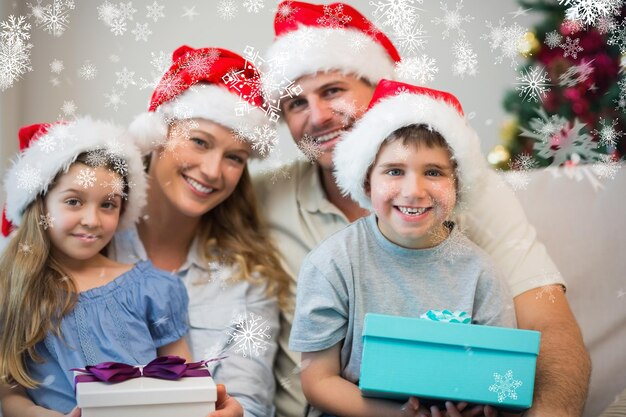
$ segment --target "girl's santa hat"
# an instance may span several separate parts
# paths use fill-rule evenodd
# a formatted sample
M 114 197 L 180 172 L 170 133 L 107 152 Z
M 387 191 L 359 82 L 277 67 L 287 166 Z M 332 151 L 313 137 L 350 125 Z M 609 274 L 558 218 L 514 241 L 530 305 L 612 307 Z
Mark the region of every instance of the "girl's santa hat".
M 203 118 L 219 124 L 238 133 L 241 137 L 268 122 L 262 108 L 264 102 L 261 93 L 259 73 L 253 64 L 233 52 L 219 48 L 205 48 L 195 49 L 188 46 L 181 46 L 173 52 L 173 64 L 162 78 L 153 93 L 148 111 L 137 116 L 129 126 L 129 130 L 144 153 L 149 152 L 162 144 L 167 138 L 169 124 L 176 120 Z M 257 158 L 263 155 L 255 154 Z
M 20 225 L 22 216 L 27 207 L 40 195 L 44 195 L 58 174 L 67 171 L 81 153 L 94 152 L 94 156 L 99 153 L 120 165 L 119 173 L 125 174 L 130 191 L 125 202 L 125 209 L 120 219 L 119 228 L 127 228 L 136 222 L 146 201 L 146 180 L 140 151 L 135 145 L 124 129 L 113 124 L 85 117 L 69 122 L 60 122 L 52 124 L 35 124 L 21 128 L 18 135 L 20 153 L 5 177 L 3 186 L 7 194 L 6 203 L 2 218 L 2 234 L 7 237 L 12 229 Z
M 362 207 L 371 210 L 371 202 L 366 193 L 365 186 L 368 170 L 373 164 L 384 140 L 396 130 L 409 125 L 424 125 L 437 132 L 446 140 L 452 151 L 452 157 L 456 160 L 459 197 L 459 201 L 467 201 L 469 186 L 475 187 L 482 178 L 487 166 L 480 150 L 480 142 L 476 132 L 467 124 L 461 105 L 456 97 L 450 93 L 389 80 L 381 80 L 376 89 L 365 114 L 357 122 L 351 131 L 347 133 L 335 147 L 333 158 L 336 181 L 344 195 L 348 195 Z
M 374 24 L 350 5 L 338 2 L 325 5 L 318 5 L 296 1 L 283 1 L 278 7 L 274 22 L 275 32 L 275 39 L 267 53 L 267 60 L 280 62 L 285 71 L 280 73 L 290 80 L 295 80 L 304 75 L 333 70 L 339 70 L 346 74 L 353 74 L 374 84 L 383 78 L 393 78 L 395 64 L 401 61 L 399 53 L 385 34 L 376 28 Z

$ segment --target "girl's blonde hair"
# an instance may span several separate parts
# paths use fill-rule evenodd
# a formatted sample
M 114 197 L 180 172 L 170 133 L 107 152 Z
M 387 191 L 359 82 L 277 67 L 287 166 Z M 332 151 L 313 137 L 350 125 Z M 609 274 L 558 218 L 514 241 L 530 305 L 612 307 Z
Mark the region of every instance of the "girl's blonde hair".
M 26 360 L 30 358 L 35 361 L 42 361 L 41 356 L 37 354 L 36 345 L 45 339 L 47 334 L 52 333 L 62 338 L 60 327 L 62 318 L 72 310 L 77 300 L 77 287 L 69 275 L 65 273 L 61 264 L 50 254 L 52 246 L 49 236 L 42 228 L 39 221 L 46 215 L 45 195 L 39 195 L 24 211 L 21 224 L 0 256 L 0 341 L 0 384 L 10 385 L 16 383 L 27 388 L 35 388 L 39 383 L 28 375 Z M 89 165 L 86 152 L 77 157 L 76 162 Z M 64 172 L 59 172 L 51 184 L 50 190 Z M 112 162 L 107 162 L 104 167 L 113 170 Z M 128 179 L 123 176 L 124 184 Z M 124 192 L 128 192 L 127 185 Z M 124 208 L 124 201 L 120 213 Z
M 290 279 L 281 264 L 277 249 L 269 236 L 269 229 L 265 220 L 260 214 L 250 175 L 246 165 L 240 180 L 232 194 L 223 202 L 202 216 L 198 236 L 202 244 L 200 256 L 209 261 L 214 260 L 235 266 L 238 272 L 234 279 L 239 280 L 245 279 L 257 284 L 268 282 L 268 295 L 277 297 L 281 308 L 285 309 L 289 307 Z

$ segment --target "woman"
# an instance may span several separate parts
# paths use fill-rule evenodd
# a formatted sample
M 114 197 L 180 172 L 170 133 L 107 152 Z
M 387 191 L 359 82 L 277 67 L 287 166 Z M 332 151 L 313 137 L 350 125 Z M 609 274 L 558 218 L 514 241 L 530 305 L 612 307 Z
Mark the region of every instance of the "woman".
M 226 358 L 209 363 L 215 382 L 227 384 L 229 395 L 221 395 L 215 416 L 242 416 L 241 404 L 247 416 L 273 416 L 274 379 L 272 367 L 277 345 L 279 303 L 285 307 L 288 290 L 288 279 L 280 264 L 276 250 L 267 237 L 266 225 L 259 215 L 247 167 L 247 160 L 256 156 L 251 144 L 234 133 L 251 129 L 265 122 L 265 116 L 259 108 L 262 100 L 253 87 L 258 84 L 257 73 L 251 65 L 237 54 L 218 48 L 194 49 L 183 45 L 174 52 L 172 65 L 155 89 L 148 112 L 138 116 L 129 129 L 143 149 L 152 153 L 147 158 L 148 188 L 147 207 L 137 227 L 117 234 L 109 249 L 108 255 L 123 263 L 149 259 L 155 267 L 171 271 L 183 280 L 189 295 L 190 345 L 194 359 Z M 243 104 L 254 106 L 246 117 L 237 117 L 234 110 Z

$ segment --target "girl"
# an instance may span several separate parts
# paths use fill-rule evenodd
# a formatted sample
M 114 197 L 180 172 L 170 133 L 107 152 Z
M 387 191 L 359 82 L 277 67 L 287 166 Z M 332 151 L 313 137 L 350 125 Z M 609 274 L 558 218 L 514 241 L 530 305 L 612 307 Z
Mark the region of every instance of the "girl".
M 101 254 L 117 230 L 134 224 L 146 199 L 146 184 L 139 150 L 125 137 L 122 129 L 107 123 L 82 118 L 66 124 L 34 125 L 22 128 L 19 134 L 21 155 L 5 177 L 4 185 L 7 192 L 6 215 L 3 219 L 3 233 L 19 225 L 0 259 L 0 378 L 3 385 L 19 385 L 2 401 L 6 415 L 19 415 L 27 411 L 46 415 L 44 408 L 67 414 L 75 407 L 72 369 L 107 361 L 144 364 L 158 356 L 171 354 L 191 358 L 184 337 L 188 329 L 186 311 L 188 300 L 184 286 L 177 278 L 156 269 L 148 261 L 131 264 L 118 263 Z M 19 395 L 24 388 L 37 407 L 26 408 L 27 400 Z

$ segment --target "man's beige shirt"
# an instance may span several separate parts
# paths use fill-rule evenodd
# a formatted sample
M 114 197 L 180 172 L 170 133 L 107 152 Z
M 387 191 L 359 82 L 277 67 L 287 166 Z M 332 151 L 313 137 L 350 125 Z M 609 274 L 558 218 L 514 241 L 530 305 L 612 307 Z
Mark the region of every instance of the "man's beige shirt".
M 471 191 L 476 197 L 464 207 L 464 214 L 456 217 L 457 226 L 473 241 L 490 254 L 508 281 L 511 292 L 514 297 L 528 290 L 548 284 L 565 284 L 556 267 L 546 252 L 544 245 L 537 241 L 535 229 L 529 224 L 520 204 L 511 189 L 491 170 L 485 167 L 484 181 Z M 255 191 L 271 229 L 272 236 L 282 254 L 283 262 L 293 281 L 293 299 L 295 302 L 295 286 L 301 264 L 307 254 L 322 241 L 348 224 L 348 220 L 338 208 L 328 201 L 324 193 L 317 166 L 307 161 L 298 160 L 293 163 L 276 171 L 263 174 L 255 178 Z M 289 336 L 293 319 L 293 312 L 286 312 L 281 315 L 281 327 L 278 352 L 274 372 L 277 382 L 275 403 L 278 417 L 301 417 L 306 403 L 300 384 L 300 353 L 293 352 L 288 349 Z

